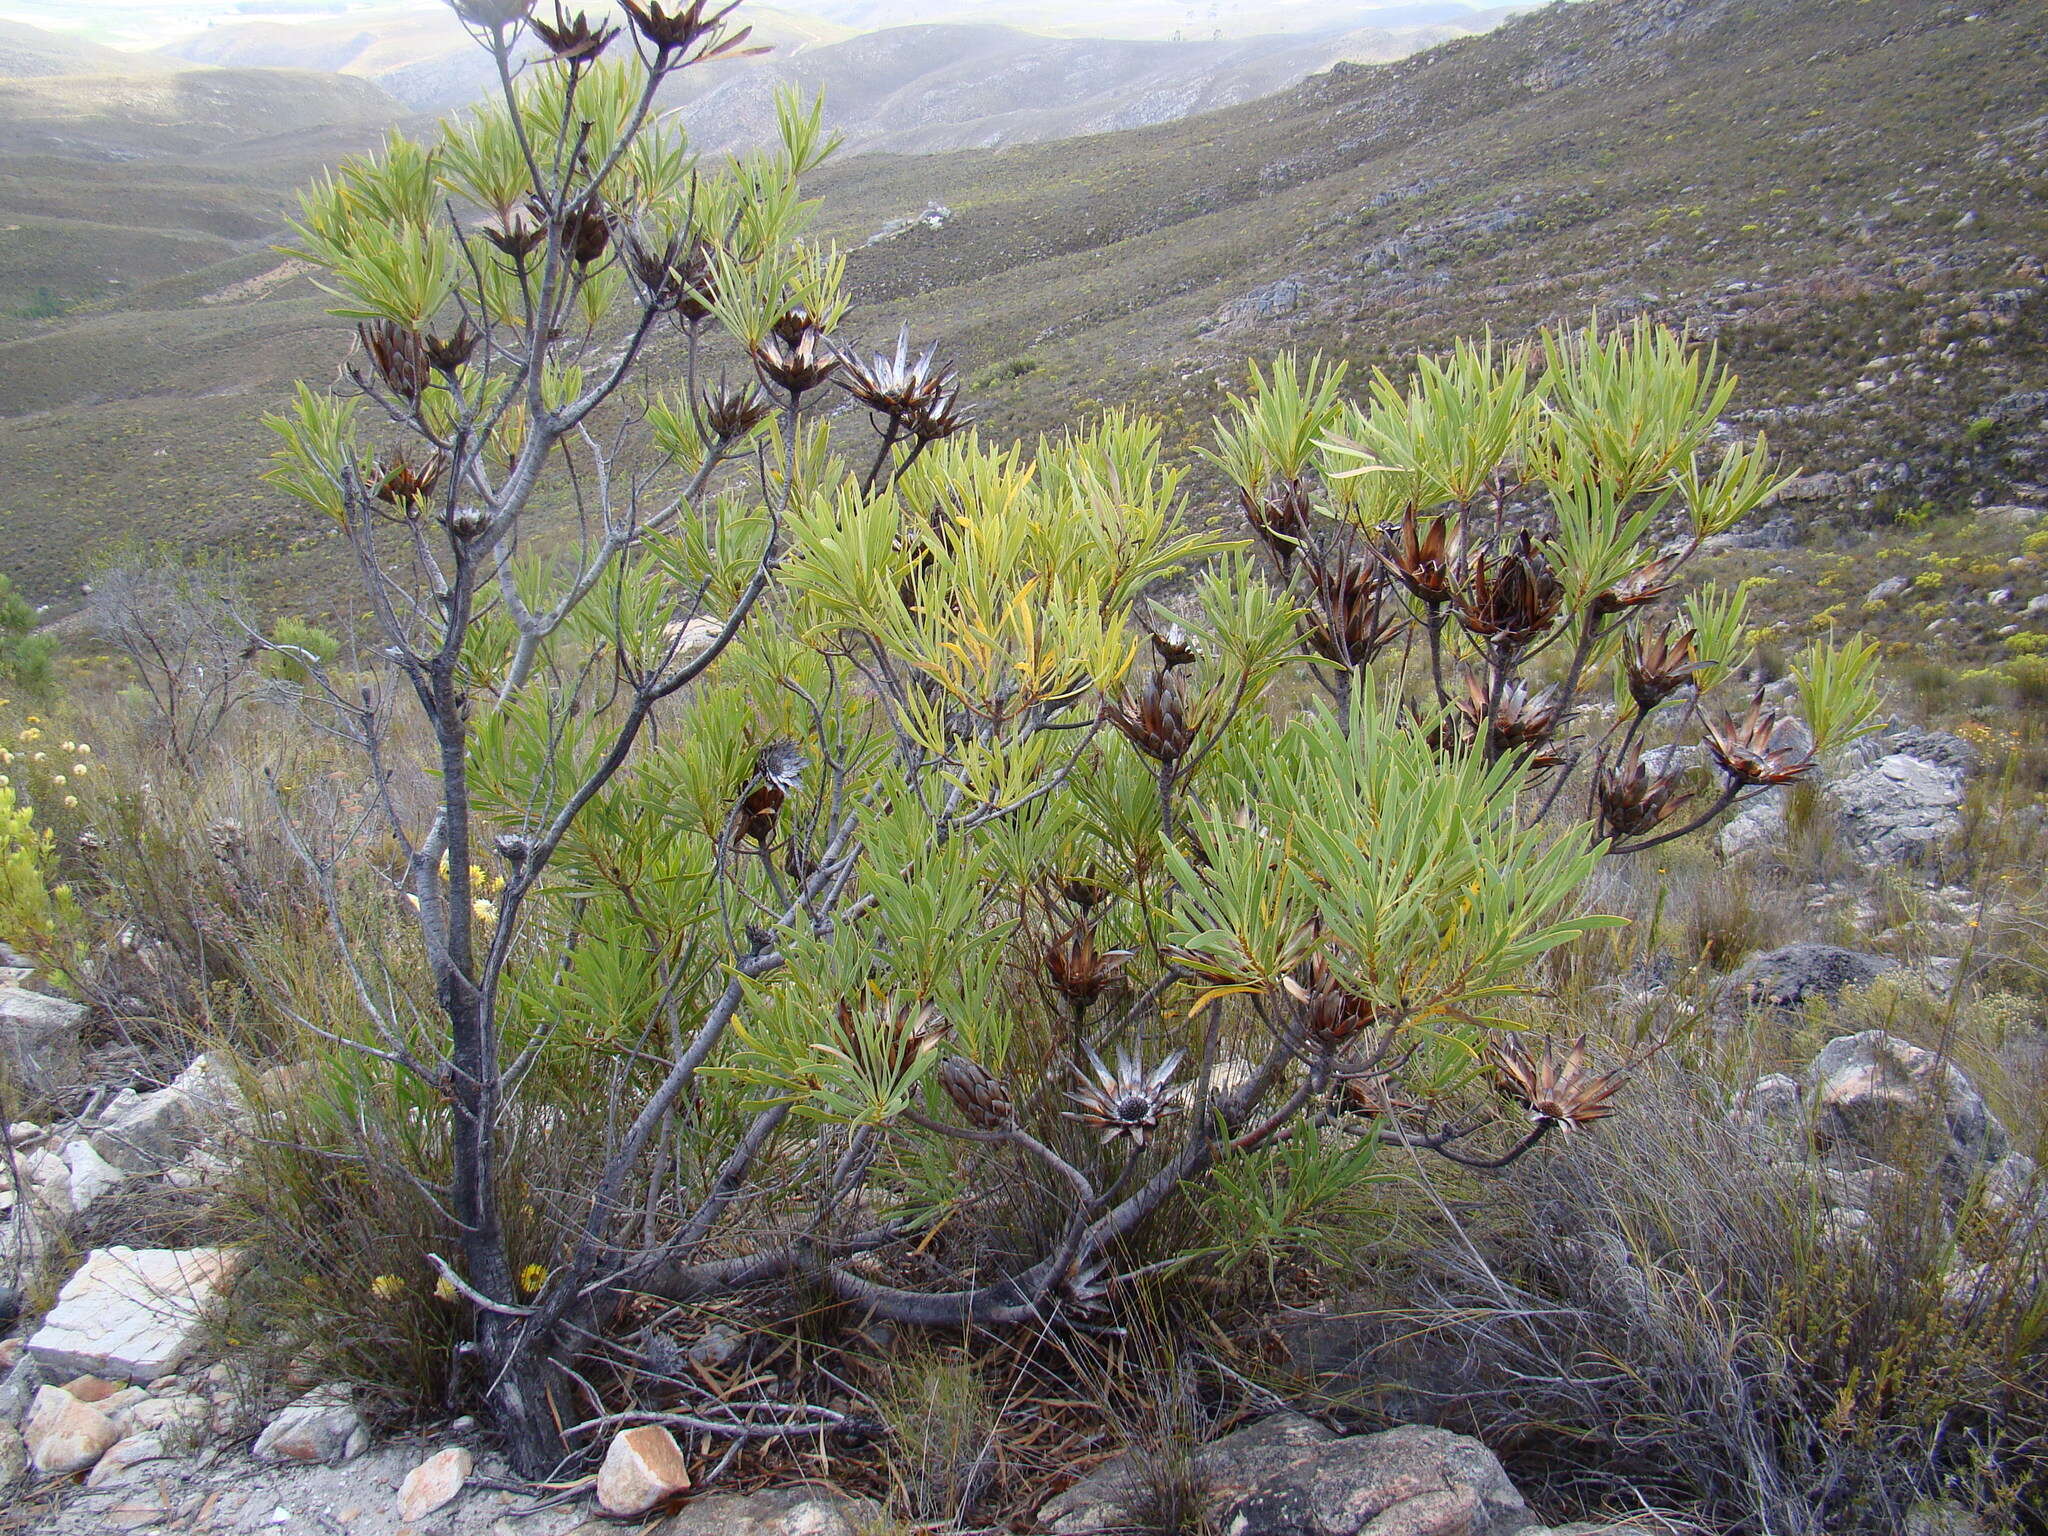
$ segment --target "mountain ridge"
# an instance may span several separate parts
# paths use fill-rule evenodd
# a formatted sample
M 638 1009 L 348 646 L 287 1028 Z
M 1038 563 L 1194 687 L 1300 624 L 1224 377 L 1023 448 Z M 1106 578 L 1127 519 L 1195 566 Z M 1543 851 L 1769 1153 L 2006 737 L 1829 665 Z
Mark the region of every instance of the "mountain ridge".
M 1761 430 L 1825 492 L 1798 503 L 1800 526 L 1851 528 L 1918 508 L 2048 499 L 2048 125 L 2036 87 L 2048 73 L 2048 39 L 2021 0 L 1985 0 L 1970 11 L 1890 0 L 1584 0 L 1382 67 L 1334 70 L 1272 97 L 1154 128 L 929 156 L 864 154 L 831 163 L 816 179 L 825 236 L 850 252 L 848 341 L 890 342 L 901 325 L 961 366 L 976 416 L 1002 438 L 1057 430 L 1114 402 L 1158 410 L 1183 454 L 1251 360 L 1291 346 L 1398 371 L 1407 355 L 1487 330 L 1510 342 L 1543 325 L 1647 314 L 1711 339 L 1745 378 L 1731 431 Z M 0 523 L 23 587 L 44 602 L 75 592 L 83 533 L 114 527 L 247 552 L 287 592 L 320 591 L 334 549 L 324 530 L 255 479 L 266 447 L 257 417 L 298 378 L 331 378 L 348 340 L 308 282 L 274 254 L 247 247 L 226 262 L 145 285 L 91 313 L 0 331 Z M 935 200 L 950 210 L 943 221 L 915 217 Z
M 113 49 L 89 40 L 0 18 L 0 79 L 30 78 L 53 75 L 104 73 L 133 74 L 171 72 L 185 67 L 182 63 L 152 54 Z
M 823 93 L 829 127 L 845 136 L 846 152 L 929 153 L 1116 131 L 1185 117 L 1262 97 L 1341 61 L 1378 62 L 1402 57 L 1462 34 L 1448 26 L 1397 32 L 1375 29 L 1195 42 L 1046 37 L 996 25 L 965 22 L 893 27 L 810 49 L 719 81 L 678 109 L 697 144 L 718 151 L 763 142 L 773 128 L 775 92 L 792 86 L 805 97 Z

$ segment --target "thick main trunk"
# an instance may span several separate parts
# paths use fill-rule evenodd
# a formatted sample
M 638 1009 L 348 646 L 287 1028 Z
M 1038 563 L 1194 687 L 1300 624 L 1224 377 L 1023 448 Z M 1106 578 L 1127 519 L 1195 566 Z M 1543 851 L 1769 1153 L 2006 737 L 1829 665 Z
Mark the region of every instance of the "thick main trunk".
M 550 1370 L 544 1351 L 525 1335 L 522 1319 L 478 1311 L 477 1356 L 485 1375 L 485 1399 L 492 1427 L 500 1437 L 505 1457 L 519 1477 L 543 1482 L 557 1473 L 567 1451 L 547 1392 Z

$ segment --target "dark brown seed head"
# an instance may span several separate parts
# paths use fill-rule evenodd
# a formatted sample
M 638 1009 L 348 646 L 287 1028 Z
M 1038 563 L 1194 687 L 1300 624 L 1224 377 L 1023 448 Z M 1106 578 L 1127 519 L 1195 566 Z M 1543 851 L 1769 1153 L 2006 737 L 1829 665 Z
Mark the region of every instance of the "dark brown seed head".
M 1594 796 L 1604 834 L 1615 839 L 1648 833 L 1680 809 L 1692 796 L 1678 793 L 1683 774 L 1676 767 L 1654 773 L 1642 759 L 1638 748 L 1631 747 L 1627 754 L 1611 766 L 1603 766 L 1595 777 Z
M 1454 598 L 1463 545 L 1457 525 L 1449 516 L 1435 517 L 1424 524 L 1411 505 L 1398 526 L 1383 530 L 1377 552 L 1394 574 L 1415 597 L 1433 610 L 1445 606 Z
M 1118 976 L 1133 953 L 1127 950 L 1102 950 L 1097 947 L 1092 928 L 1085 920 L 1076 920 L 1065 932 L 1046 944 L 1042 956 L 1049 981 L 1068 1001 L 1081 1008 L 1089 1007 Z
M 1178 762 L 1193 746 L 1194 730 L 1187 717 L 1183 673 L 1162 667 L 1154 670 L 1144 688 L 1134 698 L 1122 694 L 1114 701 L 1104 700 L 1101 717 L 1116 727 L 1134 746 L 1157 761 L 1170 764 Z
M 787 311 L 752 350 L 755 362 L 764 377 L 795 397 L 822 384 L 839 365 L 839 357 L 831 346 L 822 327 L 808 311 L 800 307 Z
M 1540 1125 L 1555 1125 L 1568 1131 L 1589 1125 L 1614 1113 L 1611 1100 L 1621 1084 L 1622 1073 L 1593 1074 L 1588 1064 L 1586 1038 L 1582 1035 L 1568 1047 L 1545 1037 L 1532 1053 L 1519 1038 L 1508 1036 L 1495 1043 L 1490 1052 L 1500 1092 L 1526 1109 L 1531 1120 Z
M 1306 637 L 1312 650 L 1340 666 L 1354 669 L 1369 665 L 1406 627 L 1406 615 L 1392 595 L 1386 570 L 1370 553 L 1347 542 L 1321 552 L 1303 555 L 1302 564 L 1313 606 Z
M 683 247 L 680 238 L 672 236 L 660 245 L 651 244 L 636 234 L 628 232 L 621 237 L 620 245 L 628 270 L 639 288 L 646 307 L 656 313 L 672 311 L 683 296 L 684 286 L 680 269 Z
M 599 260 L 606 253 L 612 232 L 609 214 L 601 198 L 594 190 L 568 206 L 562 216 L 562 248 L 574 263 L 586 266 Z
M 716 295 L 713 283 L 714 264 L 712 247 L 700 238 L 693 238 L 676 267 L 681 290 L 673 308 L 679 323 L 686 329 L 695 326 L 710 315 Z
M 1702 664 L 1694 649 L 1695 636 L 1691 628 L 1675 633 L 1669 624 L 1656 636 L 1629 636 L 1624 654 L 1624 666 L 1630 694 L 1640 714 L 1648 712 L 1694 679 Z
M 1594 598 L 1592 606 L 1597 613 L 1609 614 L 1640 606 L 1657 598 L 1670 588 L 1674 561 L 1661 557 L 1652 560 L 1626 575 Z
M 951 382 L 952 375 L 949 369 L 945 376 L 946 386 L 904 416 L 903 425 L 917 443 L 927 443 L 942 440 L 956 434 L 972 423 L 972 416 L 959 404 L 959 388 Z
M 578 66 L 594 62 L 617 33 L 616 26 L 593 25 L 585 14 L 579 12 L 572 17 L 557 0 L 553 24 L 536 19 L 531 20 L 531 29 L 549 49 L 555 59 Z
M 1163 632 L 1150 632 L 1150 640 L 1155 656 L 1162 667 L 1170 669 L 1191 665 L 1199 658 L 1199 650 L 1194 640 L 1178 623 L 1173 623 Z
M 942 1061 L 936 1071 L 937 1082 L 967 1122 L 978 1130 L 996 1131 L 1008 1128 L 1014 1121 L 1014 1101 L 1009 1085 L 969 1057 L 954 1055 Z
M 1814 758 L 1795 740 L 1781 740 L 1788 722 L 1776 712 L 1765 709 L 1763 691 L 1758 689 L 1745 716 L 1739 720 L 1725 712 L 1707 724 L 1705 745 L 1728 778 L 1743 785 L 1784 785 L 1806 776 L 1818 766 Z
M 1495 698 L 1484 675 L 1467 672 L 1465 695 L 1454 699 L 1454 705 L 1475 731 L 1487 733 L 1491 752 L 1497 755 L 1513 749 L 1538 746 L 1547 741 L 1559 725 L 1563 708 L 1562 698 L 1554 689 L 1535 694 L 1520 681 L 1504 683 Z
M 1545 633 L 1559 614 L 1564 594 L 1562 585 L 1526 531 L 1508 549 L 1479 554 L 1454 598 L 1454 612 L 1460 624 L 1471 634 L 1503 652 L 1519 651 Z
M 726 19 L 737 7 L 739 0 L 714 9 L 704 0 L 692 0 L 669 11 L 656 0 L 620 0 L 640 37 L 654 50 L 656 67 L 665 67 L 674 62 L 695 63 L 715 58 L 731 58 L 767 52 L 766 47 L 743 47 L 751 32 L 750 26 L 728 34 Z
M 375 498 L 395 507 L 412 510 L 433 493 L 445 470 L 445 460 L 437 456 L 421 464 L 412 463 L 401 450 L 379 463 L 373 493 Z
M 1313 516 L 1307 489 L 1298 477 L 1273 484 L 1262 496 L 1240 491 L 1240 507 L 1260 544 L 1284 571 L 1290 566 L 1297 547 L 1309 533 Z
M 1282 988 L 1300 1005 L 1303 1028 L 1318 1040 L 1332 1045 L 1351 1040 L 1374 1026 L 1378 1012 L 1371 1001 L 1342 987 L 1331 973 L 1326 961 L 1319 954 L 1296 976 L 1283 977 Z
M 429 366 L 439 372 L 451 374 L 468 363 L 475 351 L 480 339 L 466 318 L 459 322 L 455 332 L 446 339 L 429 334 L 423 341 L 423 354 Z
M 749 382 L 731 387 L 721 380 L 719 385 L 705 396 L 703 403 L 704 426 L 717 441 L 731 443 L 745 437 L 772 413 L 772 404 L 758 388 Z
M 1092 874 L 1073 874 L 1057 880 L 1057 889 L 1060 895 L 1085 916 L 1109 896 L 1110 892 L 1103 882 Z
M 545 229 L 525 217 L 516 213 L 503 219 L 499 225 L 484 225 L 481 232 L 486 240 L 518 265 L 522 265 L 527 257 L 544 243 L 546 235 Z
M 356 329 L 358 338 L 379 377 L 394 394 L 407 401 L 416 403 L 428 385 L 431 375 L 424 341 L 418 332 L 388 319 L 360 323 Z
M 754 775 L 736 810 L 736 836 L 765 846 L 774 834 L 780 812 L 789 794 L 800 784 L 805 765 L 803 752 L 791 741 L 775 741 L 764 747 L 757 756 Z

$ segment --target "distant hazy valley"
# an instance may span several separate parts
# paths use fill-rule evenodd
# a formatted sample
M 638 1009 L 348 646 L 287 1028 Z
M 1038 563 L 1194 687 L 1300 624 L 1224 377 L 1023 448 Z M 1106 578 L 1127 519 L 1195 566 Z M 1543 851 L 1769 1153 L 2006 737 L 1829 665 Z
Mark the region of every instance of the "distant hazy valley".
M 1053 38 L 976 23 L 853 32 L 920 11 L 847 2 L 796 14 L 747 7 L 775 54 L 702 81 L 678 104 L 706 148 L 758 134 L 777 80 L 823 91 L 849 146 L 817 179 L 825 236 L 850 252 L 851 336 L 881 340 L 903 324 L 961 364 L 981 420 L 1003 435 L 1055 428 L 1112 400 L 1163 409 L 1180 441 L 1191 441 L 1251 358 L 1290 344 L 1387 364 L 1460 335 L 1644 311 L 1713 337 L 1744 374 L 1743 407 L 1848 517 L 1946 499 L 2048 499 L 2048 291 L 2040 261 L 2048 245 L 2048 35 L 2035 0 L 1989 0 L 1969 10 L 1909 0 L 1599 0 L 1549 6 L 1383 66 L 1332 65 L 1358 32 L 1187 42 Z M 240 549 L 296 586 L 333 556 L 324 532 L 256 478 L 267 445 L 258 418 L 299 378 L 330 378 L 348 344 L 316 288 L 274 249 L 294 188 L 342 155 L 368 147 L 441 91 L 430 70 L 459 57 L 460 33 L 327 54 L 263 55 L 256 20 L 208 30 L 228 68 L 184 56 L 120 54 L 56 33 L 0 28 L 0 325 L 0 538 L 18 582 L 43 602 L 75 594 L 85 547 L 123 532 Z M 307 46 L 334 18 L 278 31 Z

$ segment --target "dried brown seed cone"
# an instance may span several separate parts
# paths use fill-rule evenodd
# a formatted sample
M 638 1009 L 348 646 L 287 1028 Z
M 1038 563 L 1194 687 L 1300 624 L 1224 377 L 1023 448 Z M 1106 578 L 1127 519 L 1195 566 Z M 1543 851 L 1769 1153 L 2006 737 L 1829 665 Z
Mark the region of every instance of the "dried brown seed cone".
M 937 1069 L 937 1080 L 964 1118 L 977 1129 L 992 1131 L 1007 1128 L 1013 1121 L 1014 1105 L 1010 1087 L 969 1057 L 954 1055 L 946 1058 Z

